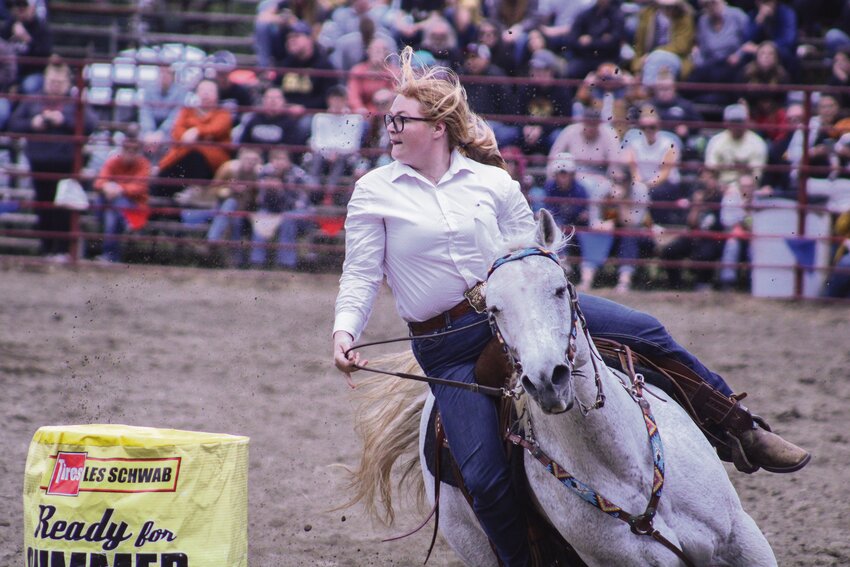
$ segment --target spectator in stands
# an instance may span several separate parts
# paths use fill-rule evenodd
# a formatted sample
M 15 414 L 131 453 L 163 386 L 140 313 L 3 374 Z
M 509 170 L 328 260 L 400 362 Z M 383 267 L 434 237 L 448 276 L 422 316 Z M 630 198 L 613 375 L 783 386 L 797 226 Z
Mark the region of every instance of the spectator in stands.
M 254 211 L 257 205 L 258 185 L 257 183 L 262 164 L 261 154 L 257 149 L 245 146 L 240 148 L 236 158 L 223 163 L 216 172 L 210 190 L 218 202 L 217 213 L 210 224 L 206 237 L 208 241 L 218 244 L 228 237 L 231 242 L 241 241 L 248 225 L 248 217 L 244 213 Z M 244 250 L 242 246 L 230 247 L 229 265 L 244 267 Z
M 172 197 L 179 191 L 200 181 L 212 179 L 213 175 L 230 157 L 229 149 L 223 146 L 231 141 L 232 118 L 229 111 L 218 106 L 218 88 L 216 82 L 205 79 L 199 82 L 195 89 L 196 104 L 182 107 L 175 120 L 171 135 L 173 144 L 159 163 L 159 182 L 151 188 L 152 195 L 163 197 Z
M 280 86 L 268 86 L 263 93 L 260 108 L 255 112 L 250 113 L 245 117 L 237 143 L 241 145 L 255 145 L 267 156 L 270 149 L 277 145 L 304 145 L 307 140 L 300 137 L 300 131 L 298 125 L 298 118 L 304 114 L 304 108 L 298 105 L 288 105 Z
M 363 18 L 369 18 L 375 25 L 377 30 L 389 36 L 391 31 L 382 28 L 383 16 L 387 9 L 386 4 L 373 0 L 346 0 L 333 9 L 330 15 L 322 25 L 317 41 L 321 47 L 329 52 L 337 48 L 337 42 L 346 35 L 360 30 Z
M 500 25 L 497 21 L 490 19 L 484 19 L 479 22 L 478 27 L 478 31 L 477 42 L 485 45 L 489 48 L 491 55 L 491 62 L 504 71 L 507 75 L 512 76 L 517 73 L 518 63 L 513 44 L 505 44 L 502 39 L 502 29 Z
M 100 194 L 101 219 L 104 235 L 102 254 L 97 258 L 107 262 L 119 262 L 122 258 L 122 243 L 114 237 L 128 230 L 139 230 L 146 224 L 149 216 L 148 203 L 151 164 L 142 152 L 142 143 L 138 136 L 138 127 L 131 124 L 123 138 L 119 152 L 106 160 L 92 187 Z
M 17 57 L 16 52 L 12 43 L 0 38 L 0 131 L 5 130 L 7 121 L 13 109 L 12 101 L 6 95 L 16 86 L 18 72 L 17 69 Z
M 476 43 L 478 34 L 477 21 L 480 17 L 480 7 L 473 3 L 457 3 L 453 6 L 449 5 L 443 10 L 443 14 L 451 24 L 457 35 L 459 45 L 464 46 L 470 43 Z
M 544 23 L 544 17 L 537 9 L 537 0 L 489 0 L 482 3 L 482 11 L 486 17 L 496 20 L 503 27 L 502 40 L 509 45 L 522 45 L 530 31 L 537 28 Z
M 327 111 L 315 115 L 309 144 L 311 148 L 310 156 L 305 156 L 305 163 L 310 162 L 306 166 L 313 184 L 325 186 L 325 204 L 344 205 L 348 196 L 339 190 L 342 176 L 354 169 L 359 161 L 359 152 L 367 124 L 362 115 L 353 113 L 347 105 L 347 92 L 344 86 L 337 85 L 327 90 Z
M 785 110 L 785 124 L 782 134 L 769 145 L 768 162 L 762 182 L 762 187 L 766 196 L 784 197 L 797 200 L 797 183 L 799 168 L 802 158 L 802 141 L 804 126 L 804 110 L 802 104 L 794 103 L 787 106 Z M 810 144 L 815 140 L 810 140 Z
M 692 102 L 678 93 L 674 77 L 670 73 L 660 72 L 655 84 L 649 89 L 649 103 L 656 108 L 659 117 L 666 128 L 671 129 L 687 147 L 692 138 L 700 130 L 700 126 L 691 123 L 703 121 L 703 117 Z
M 9 119 L 9 131 L 24 134 L 26 139 L 25 154 L 30 166 L 35 192 L 35 200 L 39 204 L 37 230 L 54 234 L 41 237 L 41 253 L 58 262 L 68 261 L 69 242 L 67 235 L 70 229 L 70 213 L 65 209 L 53 207 L 59 180 L 75 173 L 75 161 L 78 157 L 83 142 L 72 138 L 79 131 L 85 137 L 93 132 L 97 122 L 96 115 L 86 106 L 79 108 L 76 99 L 71 98 L 72 72 L 68 65 L 59 57 L 53 55 L 43 72 L 44 96 L 20 101 Z
M 535 28 L 528 32 L 524 41 L 521 45 L 517 47 L 519 63 L 519 67 L 523 75 L 530 75 L 530 60 L 537 52 L 547 50 L 547 42 L 545 37 L 539 29 Z M 561 62 L 558 76 L 563 77 L 566 67 L 566 62 L 560 57 Z
M 725 0 L 701 0 L 702 12 L 697 20 L 696 43 L 692 54 L 693 68 L 688 77 L 688 82 L 717 83 L 730 83 L 734 81 L 740 67 L 742 54 L 740 48 L 747 38 L 748 18 L 745 12 L 736 6 L 729 6 Z M 694 92 L 687 94 L 695 100 L 707 103 L 721 104 L 730 102 L 728 93 L 722 91 Z
M 596 0 L 594 4 L 578 14 L 564 42 L 567 53 L 568 66 L 566 76 L 575 79 L 582 79 L 605 63 L 617 63 L 620 58 L 620 50 L 625 38 L 624 20 L 619 3 L 612 0 Z
M 796 52 L 798 31 L 796 14 L 793 9 L 779 0 L 755 0 L 756 9 L 750 12 L 746 40 L 741 49 L 747 61 L 754 58 L 759 44 L 764 41 L 774 41 L 783 65 L 792 77 L 796 76 L 798 65 Z
M 810 148 L 808 154 L 811 178 L 828 178 L 835 164 L 834 147 L 842 133 L 836 127 L 839 120 L 841 108 L 835 95 L 821 93 L 817 101 L 817 113 L 810 121 L 809 130 Z
M 590 195 L 587 189 L 577 178 L 576 174 L 577 170 L 576 160 L 569 152 L 563 152 L 553 156 L 547 167 L 547 175 L 541 191 L 529 195 L 531 207 L 535 210 L 546 208 L 552 213 L 559 226 L 566 227 L 589 227 L 591 223 L 591 210 Z M 581 284 L 592 281 L 592 267 L 582 262 L 580 266 Z M 594 204 L 596 214 L 593 219 L 598 221 L 598 206 Z
M 653 85 L 660 70 L 666 68 L 677 78 L 686 78 L 690 72 L 691 64 L 690 56 L 694 45 L 695 32 L 693 7 L 685 0 L 653 0 L 640 9 L 634 44 L 635 53 L 632 63 L 632 70 L 644 85 Z
M 752 217 L 753 203 L 757 196 L 757 180 L 751 175 L 744 174 L 724 187 L 720 213 L 720 220 L 728 234 L 724 244 L 721 260 L 723 265 L 719 272 L 719 285 L 721 290 L 728 291 L 737 287 L 741 281 L 742 275 L 739 271 L 739 264 L 750 262 L 750 244 L 752 228 Z
M 751 62 L 744 66 L 740 75 L 741 82 L 745 82 L 749 84 L 770 85 L 778 85 L 790 83 L 790 76 L 787 70 L 783 67 L 776 44 L 769 40 L 761 43 L 757 46 L 754 58 Z
M 553 144 L 548 159 L 553 160 L 558 153 L 566 152 L 571 153 L 577 163 L 577 178 L 587 189 L 593 199 L 599 200 L 609 191 L 609 182 L 607 176 L 609 166 L 622 161 L 619 137 L 613 127 L 601 121 L 599 111 L 592 108 L 584 108 L 580 121 L 570 125 L 563 129 Z
M 719 236 L 724 230 L 723 225 L 720 221 L 720 204 L 723 199 L 723 190 L 718 179 L 717 172 L 706 167 L 700 171 L 699 184 L 692 194 L 688 208 L 687 225 L 690 230 L 702 233 L 710 232 L 716 235 L 686 233 L 663 245 L 660 250 L 660 256 L 663 261 L 670 262 L 688 259 L 697 262 L 718 262 L 723 254 L 724 239 Z M 700 266 L 692 268 L 694 288 L 698 291 L 709 290 L 714 279 L 714 267 Z M 668 287 L 677 291 L 682 289 L 684 284 L 682 266 L 665 266 Z
M 139 123 L 141 134 L 141 138 L 145 145 L 148 153 L 158 156 L 163 143 L 170 141 L 175 120 L 181 109 L 187 101 L 188 91 L 185 85 L 176 79 L 175 65 L 159 65 L 158 83 L 144 87 L 142 92 L 143 100 L 139 110 Z
M 584 264 L 590 266 L 587 270 L 587 280 L 582 281 L 582 289 L 588 292 L 597 271 L 603 267 L 606 260 L 613 251 L 618 261 L 615 266 L 618 278 L 615 290 L 620 293 L 628 291 L 632 288 L 633 278 L 636 268 L 636 261 L 640 256 L 641 249 L 648 238 L 637 233 L 651 225 L 652 220 L 649 214 L 650 193 L 646 184 L 633 178 L 629 167 L 622 164 L 614 164 L 609 171 L 611 182 L 610 190 L 603 198 L 599 223 L 591 227 L 605 232 L 602 234 L 578 234 L 582 247 Z M 597 248 L 592 256 L 588 253 L 591 248 L 591 239 L 595 240 L 592 247 Z
M 514 138 L 510 140 L 507 135 L 499 142 L 503 144 L 517 143 L 527 155 L 536 154 L 549 154 L 555 140 L 562 131 L 555 121 L 560 117 L 568 117 L 571 113 L 572 102 L 569 90 L 553 81 L 560 75 L 563 66 L 562 61 L 549 50 L 537 50 L 529 62 L 531 78 L 541 82 L 517 86 L 515 114 L 529 117 L 534 121 L 523 124 L 516 129 Z
M 393 37 L 382 29 L 377 29 L 373 19 L 363 15 L 360 20 L 360 28 L 356 31 L 347 33 L 336 41 L 330 54 L 329 59 L 335 69 L 347 71 L 359 64 L 369 59 L 368 46 L 375 40 L 380 40 L 387 50 L 387 54 L 396 52 L 396 43 Z
M 830 67 L 830 76 L 828 80 L 828 86 L 843 87 L 845 88 L 840 92 L 833 93 L 839 102 L 841 107 L 850 109 L 850 42 L 848 44 L 837 49 L 835 53 L 832 57 L 832 61 Z
M 577 167 L 574 157 L 569 152 L 562 152 L 553 157 L 548 164 L 546 170 L 546 180 L 543 185 L 543 192 L 531 196 L 531 205 L 535 211 L 546 207 L 553 215 L 559 225 L 564 227 L 577 226 L 588 227 L 590 222 L 589 201 L 590 197 L 588 191 L 576 177 Z
M 679 171 L 682 142 L 676 135 L 668 131 L 661 130 L 660 120 L 656 109 L 650 105 L 644 105 L 640 110 L 638 121 L 638 129 L 627 132 L 623 141 L 626 162 L 630 170 L 632 179 L 636 183 L 643 183 L 648 189 L 653 206 L 651 211 L 653 222 L 663 225 L 675 225 L 684 224 L 686 214 L 676 202 L 687 198 L 687 193 L 681 182 Z
M 20 86 L 22 92 L 26 94 L 34 94 L 40 92 L 44 88 L 43 73 L 45 62 L 38 59 L 47 60 L 53 52 L 53 40 L 49 24 L 45 18 L 39 17 L 37 3 L 26 0 L 10 0 L 8 5 L 12 18 L 5 23 L 0 31 L 0 37 L 13 43 L 19 58 L 17 82 Z
M 422 22 L 422 38 L 419 48 L 429 52 L 435 59 L 435 65 L 445 66 L 457 71 L 462 64 L 463 56 L 457 41 L 457 35 L 449 22 L 442 16 L 434 15 Z
M 748 127 L 749 115 L 747 107 L 743 104 L 733 104 L 724 108 L 723 117 L 726 128 L 712 137 L 708 142 L 705 153 L 705 166 L 709 168 L 718 169 L 720 182 L 725 185 L 736 181 L 743 175 L 751 175 L 760 181 L 762 177 L 763 169 L 767 161 L 767 144 L 762 138 Z
M 289 69 L 278 76 L 278 81 L 288 102 L 316 110 L 325 108 L 325 96 L 331 86 L 338 84 L 338 80 L 326 73 L 313 75 L 312 71 L 333 71 L 332 65 L 311 36 L 311 28 L 303 22 L 298 22 L 289 29 L 286 38 L 287 56 L 278 64 L 282 67 Z M 306 139 L 309 135 L 311 117 L 308 113 L 299 120 L 300 136 Z
M 770 141 L 779 139 L 785 131 L 785 108 L 787 93 L 783 91 L 772 91 L 770 87 L 790 83 L 790 76 L 782 65 L 775 44 L 769 40 L 759 45 L 755 59 L 742 68 L 739 82 L 749 87 L 742 95 L 751 112 L 751 120 L 756 125 L 755 129 L 761 136 Z
M 823 200 L 830 211 L 837 213 L 850 209 L 850 117 L 839 120 L 840 112 L 835 97 L 822 94 L 818 103 L 818 126 L 813 145 L 809 153 L 812 171 L 806 185 L 809 196 Z
M 542 17 L 541 25 L 537 28 L 547 37 L 547 42 L 553 50 L 558 49 L 562 41 L 572 30 L 579 15 L 593 4 L 595 0 L 578 0 L 571 2 L 564 2 L 560 0 L 538 0 L 536 12 Z
M 374 37 L 369 44 L 367 51 L 367 60 L 353 66 L 346 85 L 348 100 L 348 106 L 351 111 L 362 115 L 368 124 L 369 131 L 368 135 L 370 139 L 376 136 L 379 129 L 383 129 L 383 117 L 378 113 L 374 98 L 376 93 L 380 91 L 393 88 L 393 78 L 398 69 L 389 66 L 388 58 L 393 48 L 384 37 Z
M 288 28 L 300 21 L 309 25 L 313 30 L 313 35 L 317 35 L 328 14 L 323 2 L 316 0 L 264 0 L 258 4 L 254 30 L 254 43 L 258 66 L 267 69 L 274 66 L 276 62 L 285 58 L 285 38 Z
M 210 56 L 207 60 L 204 72 L 205 78 L 215 81 L 218 87 L 219 97 L 219 106 L 227 109 L 231 112 L 233 123 L 238 125 L 243 114 L 255 105 L 255 93 L 250 87 L 233 80 L 233 73 L 237 71 L 237 61 L 235 55 L 228 51 L 218 51 Z
M 250 261 L 252 266 L 261 267 L 266 264 L 268 255 L 268 243 L 273 239 L 276 232 L 278 246 L 276 257 L 276 265 L 285 269 L 296 269 L 298 256 L 296 245 L 298 236 L 316 225 L 309 217 L 314 212 L 303 186 L 308 180 L 307 174 L 303 169 L 292 163 L 289 153 L 283 149 L 276 149 L 271 152 L 269 161 L 261 171 L 259 183 L 258 209 L 254 219 Z
M 504 115 L 511 114 L 515 107 L 514 96 L 511 85 L 503 83 L 491 83 L 486 81 L 486 77 L 504 77 L 504 72 L 491 62 L 491 51 L 485 44 L 471 43 L 466 46 L 464 50 L 465 58 L 461 76 L 467 94 L 467 98 L 470 108 L 488 121 L 501 145 L 507 145 L 517 140 L 517 128 L 492 118 L 493 115 Z
M 588 74 L 576 92 L 574 107 L 580 105 L 597 109 L 600 113 L 601 119 L 614 127 L 619 135 L 623 134 L 623 129 L 629 118 L 628 113 L 629 107 L 632 102 L 645 96 L 633 75 L 611 63 L 603 63 L 595 70 Z

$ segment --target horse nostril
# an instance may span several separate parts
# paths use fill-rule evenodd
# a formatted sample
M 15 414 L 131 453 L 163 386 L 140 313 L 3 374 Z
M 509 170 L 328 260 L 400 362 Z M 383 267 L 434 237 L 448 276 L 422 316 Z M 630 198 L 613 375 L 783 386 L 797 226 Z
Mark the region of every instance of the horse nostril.
M 532 395 L 536 392 L 536 388 L 533 384 L 530 379 L 527 375 L 523 375 L 521 379 L 521 383 L 526 393 Z
M 562 385 L 569 379 L 570 375 L 570 370 L 568 366 L 564 365 L 558 365 L 553 369 L 552 376 L 552 385 Z

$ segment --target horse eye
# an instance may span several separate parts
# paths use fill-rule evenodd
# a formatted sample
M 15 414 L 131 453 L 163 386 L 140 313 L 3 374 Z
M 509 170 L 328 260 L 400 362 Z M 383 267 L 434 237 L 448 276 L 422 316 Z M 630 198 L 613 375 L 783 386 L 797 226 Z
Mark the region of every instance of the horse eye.
M 556 297 L 561 298 L 565 297 L 566 292 L 566 288 L 565 286 L 561 286 L 556 289 L 555 292 Z
M 502 311 L 497 307 L 495 306 L 489 306 L 488 308 L 488 312 L 492 315 L 496 315 Z

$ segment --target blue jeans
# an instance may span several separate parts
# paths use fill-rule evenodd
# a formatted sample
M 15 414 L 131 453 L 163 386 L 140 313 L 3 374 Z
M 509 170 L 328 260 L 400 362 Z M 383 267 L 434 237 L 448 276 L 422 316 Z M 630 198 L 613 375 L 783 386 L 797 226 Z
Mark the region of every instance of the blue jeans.
M 228 215 L 225 213 L 232 213 L 238 211 L 238 202 L 235 198 L 231 197 L 224 200 L 219 207 L 218 212 L 223 214 L 216 214 L 211 223 L 207 233 L 207 240 L 214 241 L 222 240 L 229 227 L 230 240 L 238 240 L 241 236 L 244 218 L 236 215 Z
M 667 356 L 689 367 L 707 383 L 727 396 L 732 394 L 732 390 L 722 377 L 706 368 L 698 359 L 675 341 L 663 325 L 655 317 L 600 297 L 581 293 L 579 299 L 581 308 L 585 316 L 590 334 L 595 337 L 615 340 L 628 346 L 640 354 L 648 356 Z
M 277 241 L 279 245 L 277 252 L 277 266 L 289 268 L 295 268 L 298 260 L 297 239 L 299 234 L 307 231 L 313 226 L 313 222 L 304 218 L 299 218 L 291 213 L 283 213 L 283 218 L 278 229 Z M 250 262 L 254 265 L 262 265 L 266 262 L 268 246 L 265 244 L 269 241 L 255 230 L 252 235 L 252 245 L 250 255 Z M 299 211 L 302 215 L 304 211 Z
M 127 230 L 127 221 L 123 214 L 121 209 L 136 208 L 135 204 L 125 197 L 118 197 L 110 201 L 102 201 L 103 205 L 108 206 L 102 212 L 102 221 L 104 236 L 102 250 L 103 255 L 105 259 L 111 262 L 117 262 L 121 261 L 122 252 L 121 247 L 121 242 L 113 237 L 122 234 Z
M 528 565 L 529 559 L 526 524 L 521 505 L 512 487 L 509 466 L 502 444 L 495 399 L 484 395 L 443 385 L 432 385 L 431 389 L 436 399 L 449 445 L 473 502 L 473 508 L 483 529 L 495 546 L 502 563 L 507 566 Z M 430 338 L 426 335 L 414 339 L 412 343 L 413 352 L 420 365 L 428 375 L 466 383 L 473 383 L 475 362 L 492 335 L 489 325 L 484 323 L 463 331 L 442 337 Z M 472 313 L 459 318 L 443 330 L 468 325 L 487 317 Z
M 836 262 L 834 266 L 834 270 L 829 276 L 825 283 L 822 296 L 838 298 L 845 297 L 850 297 L 850 273 L 843 270 L 850 270 L 850 252 Z

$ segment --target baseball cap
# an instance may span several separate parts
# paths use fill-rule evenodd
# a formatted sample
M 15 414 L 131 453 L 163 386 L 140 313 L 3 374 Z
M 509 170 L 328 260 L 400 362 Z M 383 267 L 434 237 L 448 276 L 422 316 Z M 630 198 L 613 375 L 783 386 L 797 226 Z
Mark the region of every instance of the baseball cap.
M 743 122 L 748 120 L 748 112 L 747 107 L 742 104 L 732 104 L 725 107 L 723 113 L 723 120 L 726 122 L 736 121 Z
M 576 167 L 575 160 L 571 153 L 567 152 L 563 152 L 556 155 L 552 162 L 551 169 L 554 174 L 562 171 L 571 173 L 576 171 Z

